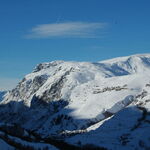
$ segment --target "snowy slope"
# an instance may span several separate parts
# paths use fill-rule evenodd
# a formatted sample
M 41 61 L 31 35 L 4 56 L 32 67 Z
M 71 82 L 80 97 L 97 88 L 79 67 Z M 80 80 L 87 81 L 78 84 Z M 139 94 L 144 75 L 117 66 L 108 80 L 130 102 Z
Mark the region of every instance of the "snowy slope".
M 145 94 L 140 93 L 142 94 L 137 95 L 136 100 L 124 109 L 120 111 L 112 117 L 109 118 L 92 126 L 87 129 L 88 132 L 87 132 L 83 134 L 79 134 L 75 136 L 66 138 L 66 141 L 73 144 L 80 145 L 90 144 L 97 145 L 101 147 L 105 147 L 108 149 L 113 149 L 118 150 L 122 149 L 126 150 L 126 149 L 130 150 L 141 149 L 150 149 L 150 141 L 149 143 L 150 135 L 149 133 L 150 129 L 150 84 L 146 84 L 144 88 L 144 92 Z
M 43 150 L 58 150 L 57 148 L 49 144 L 45 144 L 41 142 L 42 143 L 35 142 L 31 142 L 23 140 L 19 138 L 8 135 L 7 136 L 7 140 L 5 141 L 9 142 L 7 144 L 4 140 L 6 139 L 2 140 L 1 137 L 3 138 L 7 135 L 5 133 L 1 132 L 0 133 L 0 149 L 5 150 L 14 150 L 19 149 L 19 150 L 23 149 L 40 150 L 38 149 Z M 9 143 L 11 144 L 8 144 Z
M 3 150 L 14 150 L 16 149 L 12 147 L 2 140 L 0 138 L 0 148 Z
M 1 101 L 6 93 L 6 91 L 0 91 L 0 101 Z
M 126 118 L 130 116 L 130 113 L 136 113 L 135 118 L 131 116 L 130 125 L 131 127 L 136 124 L 137 118 L 141 115 L 141 110 L 136 106 L 143 100 L 140 96 L 141 92 L 145 96 L 149 91 L 148 86 L 150 83 L 150 54 L 145 54 L 143 55 L 135 55 L 107 60 L 94 63 L 88 62 L 75 62 L 55 61 L 48 63 L 44 63 L 37 65 L 33 72 L 25 76 L 23 80 L 11 91 L 6 94 L 1 103 L 0 108 L 0 118 L 0 122 L 15 123 L 24 128 L 35 132 L 43 137 L 56 136 L 71 136 L 75 134 L 84 132 L 84 134 L 78 135 L 67 139 L 66 141 L 76 145 L 78 139 L 82 139 L 80 143 L 87 144 L 90 140 L 92 144 L 95 144 L 101 146 L 107 146 L 108 149 L 114 146 L 107 144 L 109 138 L 115 134 L 113 129 L 114 127 L 121 132 L 119 132 L 112 138 L 118 139 L 126 131 L 120 130 L 117 126 L 119 120 L 114 118 L 125 118 L 125 123 L 123 123 L 123 129 L 127 122 Z M 95 138 L 101 139 L 105 136 L 107 140 L 104 140 L 104 144 L 100 144 Z M 107 130 L 109 125 L 112 132 L 109 137 L 108 132 L 103 132 Z M 148 103 L 143 107 L 148 110 L 150 107 Z M 118 144 L 118 140 L 113 143 Z M 135 111 L 127 111 L 131 109 Z M 104 131 L 100 130 L 104 127 Z M 131 137 L 134 138 L 134 133 Z

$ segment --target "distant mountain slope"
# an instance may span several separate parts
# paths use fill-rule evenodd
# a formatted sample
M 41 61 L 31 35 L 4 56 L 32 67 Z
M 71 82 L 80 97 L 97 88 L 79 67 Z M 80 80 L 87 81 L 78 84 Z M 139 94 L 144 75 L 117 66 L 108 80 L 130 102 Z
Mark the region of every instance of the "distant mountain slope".
M 3 98 L 3 96 L 8 92 L 4 91 L 0 91 L 0 102 Z
M 137 131 L 139 131 L 139 135 L 143 135 L 143 132 L 148 131 L 149 126 L 143 130 L 138 127 L 138 118 L 140 121 L 143 110 L 149 114 L 149 110 L 150 108 L 148 103 L 150 98 L 144 99 L 144 97 L 148 96 L 150 92 L 149 88 L 150 84 L 150 54 L 146 54 L 142 55 L 135 55 L 117 58 L 109 60 L 92 63 L 90 62 L 75 62 L 55 61 L 48 63 L 44 63 L 37 65 L 33 72 L 25 76 L 23 80 L 19 82 L 16 88 L 7 93 L 0 104 L 0 121 L 11 124 L 16 124 L 22 128 L 34 132 L 43 138 L 50 137 L 55 137 L 63 139 L 66 138 L 66 141 L 77 146 L 89 143 L 103 147 L 116 149 L 118 142 L 118 138 L 129 132 L 132 139 L 134 139 L 135 133 L 133 127 L 137 126 Z M 127 146 L 129 148 L 134 147 L 135 149 L 141 139 L 135 138 L 136 141 L 134 145 L 134 140 L 129 140 L 133 143 Z M 109 145 L 107 143 L 113 134 L 118 134 L 113 137 L 115 143 Z M 129 120 L 129 125 L 128 132 L 125 130 L 120 129 L 120 123 L 123 129 L 127 126 Z M 119 122 L 121 121 L 120 117 L 126 120 L 125 123 Z M 103 144 L 99 141 L 94 139 L 102 139 Z M 108 125 L 109 129 L 112 134 L 108 134 Z M 144 142 L 149 138 L 148 133 Z M 140 103 L 144 103 L 141 109 Z M 149 117 L 145 120 L 149 122 Z M 118 146 L 123 146 L 120 142 Z M 144 120 L 143 122 L 139 124 L 145 124 Z M 134 113 L 136 117 L 132 117 Z M 118 130 L 114 130 L 115 127 Z M 131 132 L 132 128 L 134 132 Z M 131 118 L 129 119 L 131 113 Z M 147 147 L 150 146 L 146 144 Z M 76 134 L 80 135 L 75 136 Z

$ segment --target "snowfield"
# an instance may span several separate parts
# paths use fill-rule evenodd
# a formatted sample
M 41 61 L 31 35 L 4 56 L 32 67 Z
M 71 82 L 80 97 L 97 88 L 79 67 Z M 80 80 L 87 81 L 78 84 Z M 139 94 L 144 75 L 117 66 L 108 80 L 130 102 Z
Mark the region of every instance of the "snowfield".
M 0 122 L 12 124 L 16 124 L 25 130 L 34 132 L 43 138 L 54 137 L 63 139 L 67 143 L 80 147 L 87 144 L 91 144 L 108 149 L 116 150 L 123 149 L 135 150 L 136 149 L 150 149 L 150 79 L 150 54 L 144 54 L 142 55 L 135 55 L 124 57 L 116 58 L 109 60 L 92 63 L 90 62 L 75 62 L 55 61 L 48 63 L 44 63 L 37 65 L 33 72 L 25 76 L 13 90 L 6 93 L 0 103 Z

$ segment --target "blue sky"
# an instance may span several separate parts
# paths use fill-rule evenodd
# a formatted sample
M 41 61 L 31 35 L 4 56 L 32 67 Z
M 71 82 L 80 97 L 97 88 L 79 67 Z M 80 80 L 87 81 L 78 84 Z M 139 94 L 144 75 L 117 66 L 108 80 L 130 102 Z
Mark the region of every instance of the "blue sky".
M 129 55 L 139 53 L 150 53 L 150 0 L 80 0 L 1 0 L 0 3 L 0 74 L 0 89 L 7 89 L 11 88 L 26 74 L 32 71 L 35 65 L 42 62 L 46 62 L 54 60 L 64 60 L 87 61 L 97 61 L 110 58 Z

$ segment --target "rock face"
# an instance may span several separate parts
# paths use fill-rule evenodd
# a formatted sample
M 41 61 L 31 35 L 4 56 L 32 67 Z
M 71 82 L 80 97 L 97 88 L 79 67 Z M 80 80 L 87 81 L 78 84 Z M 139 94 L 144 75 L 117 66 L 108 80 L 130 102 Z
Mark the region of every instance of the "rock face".
M 22 128 L 33 132 L 44 138 L 54 136 L 58 138 L 64 138 L 65 136 L 67 142 L 78 145 L 87 144 L 91 143 L 92 144 L 114 149 L 118 143 L 121 144 L 117 147 L 124 145 L 132 149 L 140 147 L 142 142 L 148 147 L 150 146 L 142 140 L 138 146 L 140 139 L 136 138 L 135 145 L 133 141 L 135 132 L 136 130 L 141 136 L 143 131 L 147 131 L 148 128 L 140 129 L 140 127 L 145 125 L 146 121 L 149 127 L 149 113 L 150 73 L 150 54 L 144 55 L 135 55 L 126 57 L 122 57 L 104 61 L 94 63 L 86 62 L 75 62 L 55 61 L 48 63 L 44 63 L 37 65 L 33 72 L 25 76 L 23 80 L 19 82 L 16 88 L 6 94 L 0 104 L 0 122 L 11 124 L 16 124 Z M 104 134 L 110 124 L 110 129 L 113 134 L 113 126 L 119 130 L 117 136 L 112 137 Z M 124 123 L 120 122 L 119 117 L 126 119 L 125 116 L 130 116 L 130 114 L 135 113 L 136 117 L 135 118 L 131 115 L 130 120 Z M 108 145 L 109 138 L 115 138 L 115 143 Z M 146 117 L 141 118 L 140 115 L 144 111 L 146 111 Z M 128 132 L 124 129 L 127 125 L 129 123 Z M 97 141 L 96 138 L 103 139 L 103 142 Z M 124 130 L 120 130 L 120 123 Z M 147 134 L 146 139 L 150 138 Z M 138 119 L 143 121 L 137 121 Z M 105 138 L 99 135 L 103 135 Z M 118 137 L 121 142 L 118 141 Z

